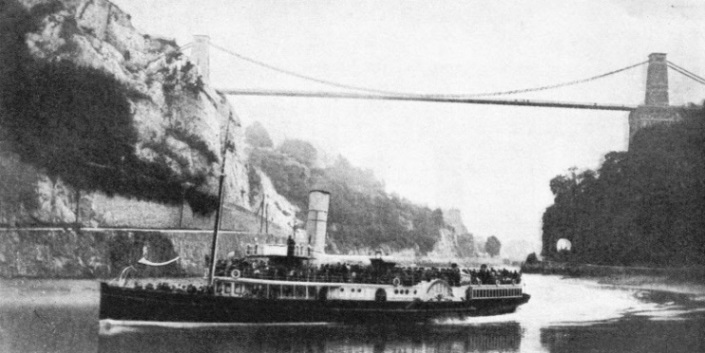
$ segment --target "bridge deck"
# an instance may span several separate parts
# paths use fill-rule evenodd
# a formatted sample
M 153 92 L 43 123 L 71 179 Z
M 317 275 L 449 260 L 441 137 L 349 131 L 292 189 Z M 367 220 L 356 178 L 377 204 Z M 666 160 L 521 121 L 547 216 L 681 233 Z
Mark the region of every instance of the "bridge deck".
M 283 97 L 306 98 L 347 99 L 377 100 L 410 101 L 446 103 L 522 106 L 528 106 L 554 108 L 599 110 L 618 111 L 631 111 L 636 110 L 636 106 L 631 106 L 607 104 L 593 104 L 531 100 L 504 100 L 473 98 L 464 97 L 460 95 L 399 95 L 371 94 L 336 92 L 295 91 L 279 90 L 255 90 L 233 89 L 218 89 L 217 91 L 227 95 L 254 96 L 270 96 Z

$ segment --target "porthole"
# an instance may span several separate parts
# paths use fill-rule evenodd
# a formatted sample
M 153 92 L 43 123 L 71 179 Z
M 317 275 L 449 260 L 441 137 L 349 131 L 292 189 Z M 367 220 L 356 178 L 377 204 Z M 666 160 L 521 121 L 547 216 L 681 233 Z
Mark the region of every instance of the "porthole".
M 414 290 L 413 294 L 416 295 L 417 294 L 417 290 Z
M 340 291 L 343 292 L 344 292 L 344 288 L 340 288 Z
M 396 294 L 400 294 L 398 293 L 399 291 L 395 289 L 394 292 Z

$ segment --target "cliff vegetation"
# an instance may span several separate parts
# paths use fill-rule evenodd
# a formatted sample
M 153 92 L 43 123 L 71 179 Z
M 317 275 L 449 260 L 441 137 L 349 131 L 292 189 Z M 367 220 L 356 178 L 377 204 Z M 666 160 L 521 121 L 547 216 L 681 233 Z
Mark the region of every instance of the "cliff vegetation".
M 691 107 L 682 112 L 683 120 L 677 123 L 656 125 L 636 132 L 629 152 L 612 152 L 605 155 L 603 164 L 597 171 L 589 170 L 578 172 L 573 168 L 568 175 L 560 175 L 551 180 L 550 187 L 555 197 L 553 205 L 547 208 L 543 216 L 543 257 L 553 260 L 609 265 L 652 266 L 705 265 L 705 108 Z M 570 250 L 557 251 L 556 244 L 562 237 L 571 242 Z
M 331 196 L 328 218 L 328 238 L 327 251 L 341 253 L 365 253 L 371 249 L 385 249 L 389 251 L 412 249 L 418 254 L 428 254 L 441 239 L 441 231 L 455 232 L 444 220 L 443 211 L 413 204 L 397 195 L 387 193 L 382 182 L 377 179 L 372 172 L 354 166 L 341 155 L 330 165 L 320 165 L 316 148 L 306 141 L 289 139 L 276 146 L 260 124 L 256 123 L 246 129 L 246 140 L 251 146 L 249 162 L 270 177 L 276 190 L 302 210 L 307 209 L 308 193 L 310 189 L 323 189 L 330 192 Z M 466 232 L 460 240 L 455 239 L 450 245 L 456 247 L 461 244 L 472 247 L 472 235 Z M 297 215 L 299 219 L 307 219 L 303 211 Z M 252 189 L 256 189 L 256 185 L 250 185 Z M 257 180 L 249 179 L 255 184 Z M 466 250 L 462 255 L 468 255 Z

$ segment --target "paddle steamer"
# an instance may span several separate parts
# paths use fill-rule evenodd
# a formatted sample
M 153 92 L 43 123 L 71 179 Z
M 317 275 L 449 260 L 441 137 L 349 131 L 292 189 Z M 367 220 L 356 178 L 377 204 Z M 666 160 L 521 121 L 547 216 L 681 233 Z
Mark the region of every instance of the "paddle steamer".
M 248 245 L 246 256 L 239 260 L 231 259 L 211 263 L 208 282 L 203 285 L 177 288 L 164 284 L 155 286 L 127 285 L 126 271 L 118 282 L 101 283 L 100 319 L 145 321 L 231 323 L 334 322 L 356 322 L 371 323 L 386 322 L 409 323 L 448 318 L 461 318 L 509 313 L 528 301 L 530 296 L 524 292 L 519 274 L 505 271 L 495 273 L 485 268 L 475 271 L 461 269 L 454 265 L 444 268 L 401 267 L 378 254 L 365 265 L 330 264 L 324 259 L 330 256 L 323 253 L 329 196 L 325 191 L 315 190 L 310 193 L 307 232 L 314 240 L 313 244 L 298 247 L 290 237 L 288 244 Z M 214 238 L 214 246 L 217 241 L 217 229 Z

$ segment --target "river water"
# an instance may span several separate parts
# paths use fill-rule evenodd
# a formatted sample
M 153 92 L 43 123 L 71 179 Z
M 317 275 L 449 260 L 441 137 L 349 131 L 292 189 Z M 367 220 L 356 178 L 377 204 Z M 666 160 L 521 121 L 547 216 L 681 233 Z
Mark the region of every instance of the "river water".
M 524 275 L 525 291 L 532 295 L 530 302 L 520 307 L 515 314 L 439 322 L 433 324 L 396 326 L 353 326 L 337 324 L 240 325 L 193 325 L 163 324 L 142 326 L 138 325 L 107 325 L 98 321 L 98 285 L 95 281 L 78 280 L 64 281 L 0 280 L 0 352 L 144 352 L 155 353 L 202 352 L 334 352 L 344 353 L 381 352 L 405 353 L 422 352 L 623 352 L 705 352 L 705 296 L 692 296 L 602 286 L 593 281 L 578 279 L 565 279 L 555 276 Z

